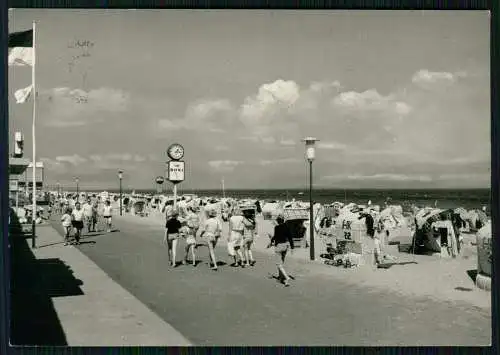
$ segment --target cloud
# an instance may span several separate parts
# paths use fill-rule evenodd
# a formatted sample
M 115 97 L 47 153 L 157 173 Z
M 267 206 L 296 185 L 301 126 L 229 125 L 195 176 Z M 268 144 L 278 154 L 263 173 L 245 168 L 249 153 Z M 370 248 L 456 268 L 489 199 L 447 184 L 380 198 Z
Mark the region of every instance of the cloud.
M 198 100 L 188 105 L 182 118 L 163 118 L 157 119 L 157 128 L 167 130 L 199 130 L 208 131 L 214 133 L 222 133 L 226 130 L 216 125 L 227 122 L 227 114 L 231 112 L 232 106 L 228 99 L 204 99 L 202 100 Z
M 297 83 L 293 81 L 287 81 L 280 79 L 270 83 L 261 85 L 256 96 L 251 97 L 247 97 L 241 107 L 241 115 L 244 122 L 251 124 L 256 122 L 265 115 L 276 113 L 277 110 L 289 108 L 296 103 L 300 96 L 300 89 Z
M 344 150 L 348 147 L 346 145 L 341 143 L 335 142 L 319 142 L 318 144 L 318 148 L 322 149 L 331 150 Z
M 73 89 L 65 87 L 61 87 L 43 91 L 40 96 L 40 109 L 43 117 L 49 117 L 43 120 L 47 126 L 58 127 L 74 127 L 86 125 L 88 123 L 101 120 L 110 114 L 115 114 L 127 111 L 130 99 L 129 94 L 121 90 L 109 88 L 101 88 L 88 91 L 88 92 L 81 89 Z
M 446 72 L 432 72 L 426 69 L 422 69 L 415 73 L 412 78 L 412 82 L 416 85 L 423 88 L 429 88 L 433 85 L 440 84 L 453 84 L 459 79 L 467 76 L 466 72 L 458 72 L 454 73 Z
M 406 115 L 410 113 L 412 109 L 407 103 L 400 101 L 396 101 L 392 95 L 384 96 L 379 93 L 376 89 L 372 89 L 362 92 L 358 92 L 352 91 L 342 92 L 333 99 L 332 104 L 337 108 L 346 110 L 369 111 L 383 111 L 392 112 L 401 115 Z
M 244 163 L 242 161 L 226 160 L 216 160 L 212 161 L 209 161 L 208 164 L 211 168 L 216 170 L 223 171 L 231 171 L 235 169 L 234 168 Z
M 286 164 L 299 162 L 302 161 L 296 158 L 282 158 L 284 159 L 265 160 L 261 160 L 259 161 L 259 165 L 266 166 L 278 164 Z
M 425 182 L 429 182 L 433 180 L 431 176 L 427 175 L 418 175 L 396 174 L 376 174 L 370 175 L 355 174 L 351 175 L 332 175 L 322 176 L 320 180 L 333 180 L 342 181 L 346 180 L 357 181 L 386 181 L 403 182 L 414 181 Z
M 87 162 L 87 159 L 80 156 L 76 154 L 69 156 L 57 156 L 55 159 L 56 163 L 57 162 L 63 163 L 66 162 L 72 165 L 77 166 Z
M 50 158 L 43 157 L 39 159 L 44 163 L 45 169 L 55 174 L 63 174 L 68 172 L 67 166 L 68 165 L 64 163 Z
M 188 117 L 195 118 L 204 119 L 221 111 L 229 111 L 232 107 L 229 101 L 225 99 L 216 99 L 214 100 L 202 100 L 193 104 L 187 108 L 186 115 Z
M 215 151 L 228 151 L 230 148 L 228 146 L 222 145 L 218 145 L 220 146 L 216 146 L 215 149 L 214 147 Z
M 298 143 L 293 140 L 289 139 L 281 139 L 279 143 L 280 145 L 287 146 L 294 146 Z
M 123 168 L 130 169 L 135 169 L 135 165 L 132 163 L 141 163 L 146 161 L 148 159 L 145 157 L 137 154 L 123 153 L 109 153 L 102 155 L 97 155 L 95 154 L 90 156 L 89 159 L 93 164 L 95 168 L 107 170 L 108 169 L 119 169 Z

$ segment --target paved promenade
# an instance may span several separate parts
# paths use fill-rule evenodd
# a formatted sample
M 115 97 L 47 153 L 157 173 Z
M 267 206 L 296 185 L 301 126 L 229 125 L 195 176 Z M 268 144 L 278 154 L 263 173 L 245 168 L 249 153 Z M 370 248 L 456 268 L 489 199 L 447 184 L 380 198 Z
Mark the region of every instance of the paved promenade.
M 29 262 L 30 272 L 18 272 L 16 276 L 28 278 L 20 291 L 25 292 L 28 283 L 33 284 L 29 290 L 36 299 L 25 299 L 26 304 L 15 307 L 14 322 L 21 323 L 13 325 L 21 329 L 15 333 L 20 344 L 45 344 L 77 346 L 185 346 L 191 344 L 188 340 L 112 279 L 94 263 L 75 247 L 63 245 L 61 236 L 51 225 L 37 226 L 37 249 L 31 249 L 31 240 L 19 240 L 15 242 L 15 248 L 24 248 L 24 254 L 31 252 L 34 258 Z M 45 312 L 38 315 L 41 319 L 35 324 L 35 320 L 27 318 L 36 318 L 37 312 Z M 25 333 L 29 329 L 39 334 L 23 334 L 23 326 Z M 24 307 L 30 307 L 31 314 L 22 311 Z M 16 264 L 15 268 L 20 269 L 28 265 Z M 44 295 L 48 298 L 43 301 L 44 307 L 40 306 Z M 44 273 L 36 273 L 36 268 Z M 38 306 L 33 308 L 33 302 Z M 14 258 L 19 254 L 13 253 Z
M 211 271 L 207 266 L 208 257 L 206 248 L 200 246 L 198 253 L 201 263 L 196 267 L 188 266 L 169 268 L 165 249 L 162 245 L 163 231 L 161 220 L 156 223 L 133 216 L 117 217 L 115 219 L 117 231 L 108 234 L 94 233 L 83 237 L 85 243 L 76 248 L 60 247 L 65 250 L 78 249 L 166 323 L 170 324 L 196 345 L 379 345 L 488 345 L 491 341 L 491 309 L 489 305 L 489 293 L 472 289 L 465 292 L 450 286 L 473 287 L 472 280 L 463 281 L 463 275 L 456 277 L 437 276 L 438 280 L 452 279 L 444 285 L 446 292 L 426 285 L 427 280 L 434 286 L 436 277 L 427 273 L 427 278 L 415 264 L 395 267 L 381 272 L 367 268 L 355 270 L 340 269 L 306 261 L 300 255 L 306 251 L 297 251 L 286 265 L 296 279 L 290 288 L 284 288 L 269 276 L 276 270 L 268 249 L 256 248 L 255 255 L 257 262 L 255 267 L 243 269 L 222 265 L 218 271 Z M 106 318 L 119 319 L 118 313 L 130 314 L 129 308 L 121 310 L 111 303 L 103 306 L 93 319 Z M 436 260 L 433 266 L 439 271 L 446 265 L 450 274 L 463 272 L 457 265 Z M 217 255 L 220 261 L 228 261 L 225 245 L 217 247 Z M 157 328 L 142 317 L 143 327 Z M 144 340 L 128 338 L 129 343 L 144 344 Z M 104 298 L 105 288 L 100 288 L 99 297 Z M 54 222 L 55 229 L 61 230 L 59 223 Z M 422 283 L 412 288 L 408 284 Z M 151 322 L 156 322 L 157 318 L 151 316 Z

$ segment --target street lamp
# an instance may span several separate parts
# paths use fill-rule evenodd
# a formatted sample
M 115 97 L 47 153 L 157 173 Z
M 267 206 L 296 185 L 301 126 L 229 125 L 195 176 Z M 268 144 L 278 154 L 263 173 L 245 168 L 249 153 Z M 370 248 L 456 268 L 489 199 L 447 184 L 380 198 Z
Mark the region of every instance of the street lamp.
M 77 176 L 75 179 L 76 185 L 77 201 L 78 203 L 79 197 L 79 179 Z
M 312 137 L 307 137 L 303 139 L 306 146 L 306 158 L 309 163 L 309 189 L 310 211 L 310 220 L 309 224 L 310 236 L 310 260 L 315 260 L 314 230 L 313 207 L 312 191 L 313 187 L 313 173 L 312 164 L 315 157 L 315 142 L 320 140 Z
M 61 192 L 61 186 L 59 182 L 57 182 L 57 195 L 60 196 Z
M 123 171 L 121 170 L 119 170 L 118 175 L 119 180 L 120 198 L 120 216 L 122 216 L 122 187 Z

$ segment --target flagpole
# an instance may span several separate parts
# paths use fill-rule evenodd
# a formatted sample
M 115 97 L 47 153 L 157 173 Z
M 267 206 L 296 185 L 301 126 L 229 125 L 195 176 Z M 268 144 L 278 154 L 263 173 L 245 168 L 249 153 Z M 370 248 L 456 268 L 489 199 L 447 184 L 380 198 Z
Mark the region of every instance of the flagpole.
M 37 23 L 33 22 L 33 54 L 32 77 L 33 103 L 32 132 L 32 149 L 33 147 L 32 157 L 33 163 L 32 161 L 33 169 L 32 173 L 33 175 L 33 188 L 32 192 L 33 196 L 32 213 L 32 248 L 36 248 L 36 240 L 35 242 L 36 235 L 35 231 L 36 219 L 37 208 L 36 197 L 36 136 L 35 131 L 36 125 L 36 103 L 37 99 L 36 80 L 36 70 L 35 72 L 36 64 L 36 24 Z

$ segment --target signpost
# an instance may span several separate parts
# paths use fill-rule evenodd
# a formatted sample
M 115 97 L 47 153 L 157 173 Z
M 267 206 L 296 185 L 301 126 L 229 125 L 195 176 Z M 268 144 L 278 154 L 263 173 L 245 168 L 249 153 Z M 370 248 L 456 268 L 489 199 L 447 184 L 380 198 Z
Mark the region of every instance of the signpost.
M 167 177 L 169 181 L 173 183 L 174 200 L 174 204 L 173 206 L 175 211 L 177 204 L 177 184 L 184 181 L 185 175 L 185 163 L 181 160 L 184 155 L 184 149 L 179 143 L 174 143 L 167 149 L 167 155 L 173 160 L 167 161 Z

